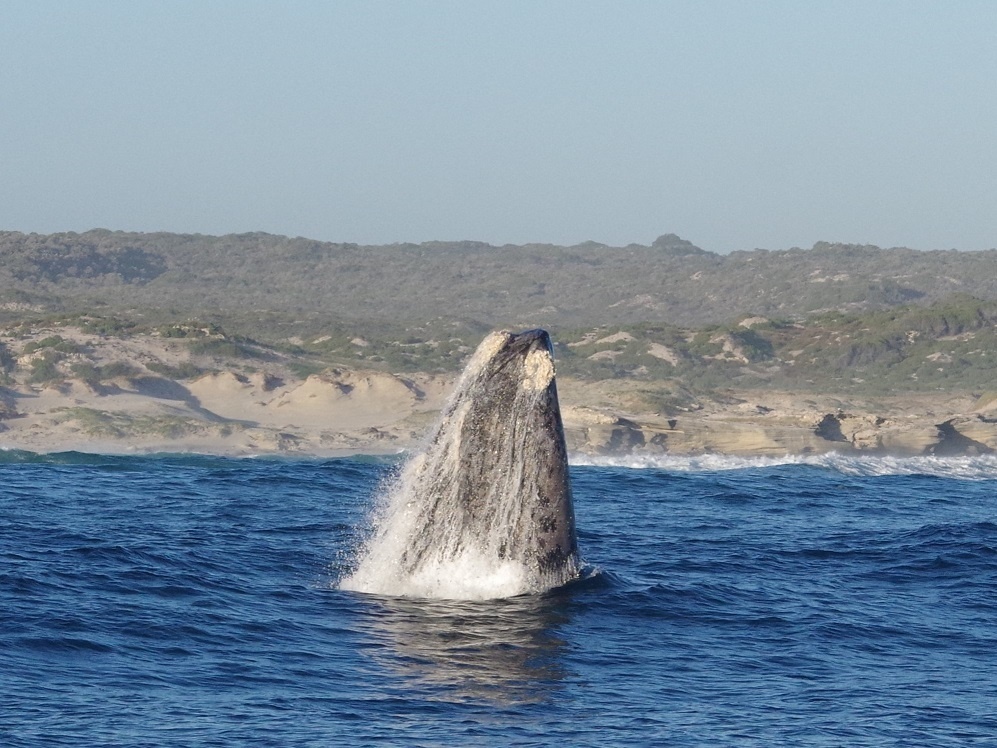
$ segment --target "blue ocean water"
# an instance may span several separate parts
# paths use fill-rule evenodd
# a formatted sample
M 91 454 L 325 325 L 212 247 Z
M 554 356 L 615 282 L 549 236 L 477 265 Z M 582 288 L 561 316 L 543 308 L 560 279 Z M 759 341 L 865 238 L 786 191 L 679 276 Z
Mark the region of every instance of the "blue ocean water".
M 986 457 L 956 459 L 822 458 L 766 461 L 713 458 L 574 465 L 572 471 L 580 545 L 588 567 L 584 579 L 546 594 L 483 602 L 383 598 L 342 591 L 335 584 L 352 563 L 372 502 L 393 463 L 374 459 L 291 461 L 180 456 L 118 457 L 0 453 L 0 746 L 80 746 L 387 745 L 950 746 L 997 744 L 997 461 Z

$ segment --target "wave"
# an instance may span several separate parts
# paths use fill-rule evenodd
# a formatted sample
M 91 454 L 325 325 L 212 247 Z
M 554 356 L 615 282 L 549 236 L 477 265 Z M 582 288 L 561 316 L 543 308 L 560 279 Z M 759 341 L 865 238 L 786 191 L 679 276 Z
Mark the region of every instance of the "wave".
M 924 456 L 850 455 L 832 452 L 818 455 L 799 455 L 744 457 L 712 454 L 693 456 L 667 455 L 632 455 L 608 456 L 572 455 L 570 461 L 573 466 L 610 467 L 636 469 L 656 469 L 677 472 L 714 472 L 794 466 L 814 467 L 851 476 L 864 476 L 917 475 L 966 480 L 997 480 L 997 455 L 965 456 Z
M 0 448 L 0 465 L 78 466 L 82 467 L 143 469 L 153 464 L 213 467 L 231 463 L 242 458 L 218 456 L 207 454 L 180 452 L 173 453 L 169 452 L 126 454 L 115 454 L 75 451 L 37 452 L 27 450 Z
M 317 464 L 347 462 L 390 467 L 398 465 L 408 455 L 403 452 L 384 454 L 354 454 L 334 457 L 275 453 L 232 455 L 192 452 L 157 452 L 111 453 L 72 451 L 39 452 L 14 448 L 0 447 L 0 465 L 30 464 L 64 466 L 92 466 L 101 467 L 131 465 L 141 466 L 156 463 L 172 465 L 204 466 L 211 467 L 223 465 L 228 466 L 244 461 L 265 462 L 278 464 L 307 463 Z
M 573 467 L 591 467 L 663 470 L 673 472 L 704 473 L 775 468 L 786 466 L 812 467 L 851 476 L 904 476 L 913 475 L 977 481 L 997 480 L 997 455 L 961 456 L 899 456 L 831 453 L 816 455 L 796 455 L 747 457 L 712 454 L 691 456 L 675 455 L 601 455 L 571 454 L 568 460 Z M 166 452 L 126 455 L 70 451 L 45 453 L 0 447 L 0 465 L 29 464 L 59 466 L 87 466 L 108 469 L 144 469 L 152 463 L 170 467 L 231 467 L 247 459 L 255 462 L 328 464 L 357 463 L 377 468 L 397 468 L 409 454 L 360 454 L 338 457 L 317 457 L 290 455 L 219 456 L 207 454 Z

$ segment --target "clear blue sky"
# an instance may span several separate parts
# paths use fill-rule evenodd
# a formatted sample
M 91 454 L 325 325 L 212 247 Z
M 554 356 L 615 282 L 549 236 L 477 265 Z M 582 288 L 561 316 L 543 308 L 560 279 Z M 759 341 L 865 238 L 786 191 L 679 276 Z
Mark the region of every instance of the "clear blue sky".
M 94 228 L 213 233 L 256 231 L 365 243 L 472 239 L 498 243 L 650 242 L 660 233 L 675 232 L 712 251 L 803 246 L 824 240 L 935 248 L 983 249 L 997 246 L 997 2 L 808 2 L 542 2 L 419 2 L 90 1 L 6 0 L 0 8 L 0 229 L 45 232 Z

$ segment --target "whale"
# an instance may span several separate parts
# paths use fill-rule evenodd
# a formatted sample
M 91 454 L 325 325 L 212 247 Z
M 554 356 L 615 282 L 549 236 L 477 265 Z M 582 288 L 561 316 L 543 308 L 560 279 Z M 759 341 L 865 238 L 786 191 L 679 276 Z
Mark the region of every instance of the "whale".
M 541 592 L 567 583 L 579 575 L 580 563 L 565 439 L 556 386 L 553 347 L 547 331 L 536 329 L 517 333 L 501 330 L 487 334 L 470 358 L 423 449 L 411 458 L 387 491 L 372 534 L 354 571 L 339 585 L 344 588 L 390 595 L 463 598 L 493 598 Z

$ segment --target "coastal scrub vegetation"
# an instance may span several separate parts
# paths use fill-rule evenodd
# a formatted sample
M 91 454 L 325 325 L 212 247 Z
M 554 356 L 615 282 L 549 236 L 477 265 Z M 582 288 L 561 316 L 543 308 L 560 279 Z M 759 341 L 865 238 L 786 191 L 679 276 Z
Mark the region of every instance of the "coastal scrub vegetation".
M 671 234 L 646 245 L 611 247 L 591 242 L 568 247 L 536 244 L 497 247 L 475 241 L 363 246 L 254 233 L 223 237 L 95 231 L 49 235 L 0 232 L 0 371 L 4 385 L 19 382 L 44 386 L 72 377 L 91 383 L 139 377 L 147 372 L 178 381 L 226 368 L 247 371 L 269 362 L 302 377 L 336 366 L 407 372 L 455 372 L 489 329 L 546 326 L 556 340 L 559 373 L 581 379 L 657 382 L 665 411 L 694 392 L 743 386 L 861 392 L 990 390 L 997 349 L 997 252 L 922 251 L 820 242 L 810 250 L 750 251 L 720 257 Z M 99 361 L 88 345 L 146 335 L 180 346 L 172 360 Z M 79 330 L 98 342 L 81 345 L 66 330 Z
M 190 318 L 224 324 L 231 334 L 274 336 L 288 323 L 321 319 L 351 324 L 371 320 L 407 326 L 446 320 L 469 326 L 532 324 L 559 328 L 647 323 L 661 320 L 685 327 L 722 324 L 745 313 L 789 320 L 827 311 L 864 312 L 912 304 L 929 305 L 961 292 L 982 299 L 997 299 L 997 249 L 980 252 L 928 251 L 818 242 L 812 249 L 752 250 L 718 256 L 668 233 L 650 243 L 612 247 L 589 241 L 572 247 L 538 244 L 494 246 L 478 242 L 432 242 L 375 246 L 324 242 L 259 233 L 219 236 L 94 231 L 45 235 L 0 231 L 0 322 L 30 310 L 48 310 L 176 324 Z
M 62 410 L 59 417 L 61 421 L 70 423 L 87 436 L 98 438 L 120 439 L 131 437 L 159 437 L 169 439 L 176 439 L 210 430 L 223 436 L 232 430 L 233 425 L 207 425 L 203 422 L 188 417 L 167 415 L 138 415 L 105 411 L 87 407 L 71 407 Z

